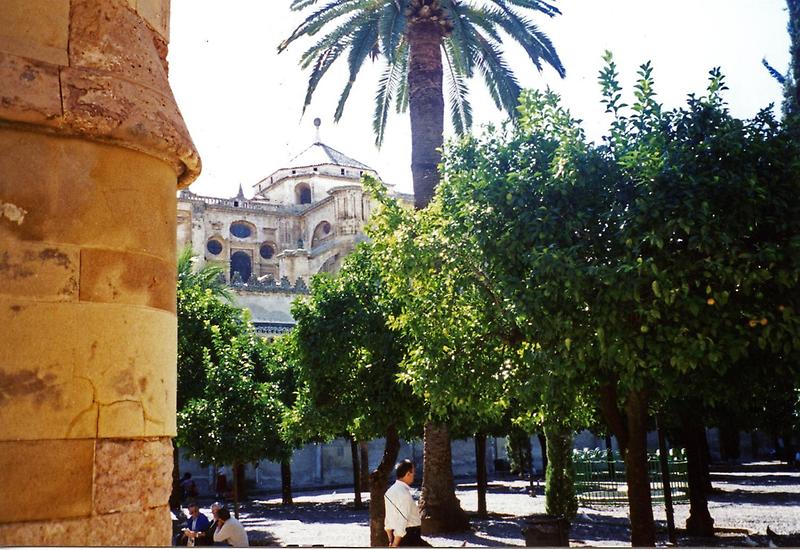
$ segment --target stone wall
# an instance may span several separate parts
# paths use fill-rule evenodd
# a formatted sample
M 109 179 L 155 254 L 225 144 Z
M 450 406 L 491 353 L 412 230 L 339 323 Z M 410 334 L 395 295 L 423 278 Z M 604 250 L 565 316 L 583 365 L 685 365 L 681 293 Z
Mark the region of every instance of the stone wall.
M 186 186 L 199 174 L 200 164 L 167 82 L 168 0 L 4 0 L 0 12 L 0 318 L 5 343 L 0 348 L 0 483 L 4 512 L 0 516 L 0 545 L 168 545 L 172 528 L 167 503 L 171 485 L 171 437 L 175 435 L 176 334 L 175 283 L 176 186 Z

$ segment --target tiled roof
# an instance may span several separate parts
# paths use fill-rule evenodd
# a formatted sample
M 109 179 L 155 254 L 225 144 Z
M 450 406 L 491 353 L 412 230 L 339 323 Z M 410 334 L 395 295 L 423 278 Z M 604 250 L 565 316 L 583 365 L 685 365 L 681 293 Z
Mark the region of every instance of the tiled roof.
M 320 142 L 316 142 L 299 154 L 290 160 L 289 166 L 294 167 L 323 165 L 324 164 L 330 164 L 366 170 L 372 170 L 371 168 L 360 162 L 351 158 L 327 145 Z

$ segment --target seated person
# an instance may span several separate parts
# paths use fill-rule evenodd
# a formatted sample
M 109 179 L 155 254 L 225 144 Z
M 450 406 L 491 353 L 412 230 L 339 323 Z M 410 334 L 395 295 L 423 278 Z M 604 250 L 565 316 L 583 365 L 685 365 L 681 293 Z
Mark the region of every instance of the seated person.
M 219 502 L 214 502 L 211 506 L 212 519 L 205 531 L 198 534 L 195 540 L 195 546 L 214 546 L 214 534 L 218 527 L 218 511 L 225 506 Z
M 239 521 L 231 516 L 229 511 L 225 508 L 221 508 L 217 513 L 218 520 L 217 521 L 218 527 L 213 536 L 214 543 L 224 543 L 230 546 L 239 547 L 249 547 L 249 541 L 245 530 Z
M 189 512 L 189 516 L 186 521 L 185 525 L 180 534 L 176 536 L 175 544 L 182 546 L 195 546 L 198 535 L 205 532 L 211 524 L 206 516 L 199 512 L 199 508 L 196 502 L 190 502 L 187 506 Z

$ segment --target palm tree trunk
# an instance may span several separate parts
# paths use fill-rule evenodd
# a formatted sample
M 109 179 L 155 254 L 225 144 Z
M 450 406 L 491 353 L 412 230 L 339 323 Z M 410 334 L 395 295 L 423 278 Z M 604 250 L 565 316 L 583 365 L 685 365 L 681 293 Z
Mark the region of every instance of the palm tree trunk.
M 416 209 L 424 208 L 430 201 L 439 182 L 438 165 L 441 159 L 440 149 L 443 144 L 444 104 L 442 83 L 443 77 L 441 46 L 441 27 L 435 21 L 423 20 L 409 25 L 407 36 L 409 45 L 408 90 L 412 140 L 412 162 L 411 166 Z
M 380 464 L 370 475 L 370 501 L 369 505 L 370 527 L 370 547 L 380 547 L 388 545 L 388 538 L 384 529 L 385 507 L 383 498 L 388 486 L 389 476 L 396 462 L 400 447 L 399 437 L 395 425 L 390 425 L 386 431 L 384 452 Z
M 422 522 L 422 530 L 424 534 L 430 534 L 465 531 L 469 528 L 469 521 L 458 500 L 455 495 L 455 486 L 452 472 L 451 449 L 449 431 L 446 425 L 442 424 L 437 425 L 427 423 L 424 430 L 424 467 L 422 489 L 419 505 Z

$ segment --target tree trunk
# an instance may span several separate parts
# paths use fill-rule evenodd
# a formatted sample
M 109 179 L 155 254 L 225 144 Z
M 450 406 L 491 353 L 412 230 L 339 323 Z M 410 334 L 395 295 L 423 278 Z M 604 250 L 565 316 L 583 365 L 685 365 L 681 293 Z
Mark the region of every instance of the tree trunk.
M 800 107 L 800 86 L 797 85 L 800 80 L 800 1 L 796 0 L 787 0 L 787 5 L 789 13 L 789 19 L 788 30 L 790 37 L 790 54 L 791 74 L 789 75 L 792 79 L 793 89 L 790 89 L 791 97 L 789 98 L 793 103 L 791 112 L 796 113 L 799 105 Z
M 610 434 L 605 435 L 606 459 L 608 466 L 609 475 L 612 481 L 616 479 L 616 459 L 613 452 L 612 438 Z
M 179 449 L 174 439 L 172 440 L 173 452 L 172 488 L 168 503 L 171 510 L 179 509 L 181 505 L 181 498 L 179 454 Z
M 369 505 L 370 525 L 370 547 L 388 546 L 388 538 L 384 529 L 385 508 L 384 503 L 384 494 L 388 487 L 389 476 L 396 462 L 400 447 L 399 437 L 395 425 L 390 425 L 386 431 L 384 452 L 380 464 L 370 475 L 370 501 Z
M 545 434 L 542 432 L 536 435 L 540 445 L 542 460 L 542 474 L 546 475 L 548 463 L 547 450 L 547 443 Z
M 702 449 L 701 455 L 703 468 L 703 474 L 705 482 L 706 494 L 711 494 L 713 490 L 710 473 L 711 457 L 706 431 L 704 429 L 701 435 L 700 442 Z
M 407 36 L 409 48 L 408 83 L 410 116 L 412 140 L 412 161 L 411 166 L 416 209 L 424 208 L 430 201 L 439 182 L 439 175 L 437 166 L 441 159 L 440 149 L 443 144 L 444 102 L 442 85 L 443 77 L 441 46 L 441 28 L 438 23 L 430 20 L 423 20 L 408 25 Z
M 455 495 L 455 486 L 452 473 L 451 446 L 448 427 L 443 424 L 436 425 L 427 423 L 424 430 L 424 466 L 422 490 L 419 505 L 422 522 L 422 530 L 424 534 L 433 534 L 449 532 L 460 532 L 469 529 L 469 520 Z
M 694 536 L 710 537 L 714 535 L 714 521 L 709 512 L 706 487 L 704 451 L 702 441 L 705 437 L 705 429 L 701 421 L 695 414 L 685 414 L 681 416 L 683 437 L 683 441 L 686 447 L 690 508 L 686 524 L 687 533 Z
M 487 507 L 486 502 L 487 484 L 486 451 L 486 433 L 477 433 L 475 437 L 476 467 L 477 471 L 478 509 L 478 516 L 484 519 L 487 515 Z
M 668 535 L 670 543 L 674 545 L 677 544 L 674 519 L 674 509 L 673 505 L 670 474 L 668 460 L 668 450 L 662 420 L 658 420 L 657 424 L 659 448 L 659 458 L 662 482 L 663 493 L 667 523 Z
M 292 481 L 291 464 L 290 459 L 285 459 L 281 461 L 281 481 L 282 503 L 284 505 L 289 505 L 293 504 L 292 491 Z
M 351 436 L 350 441 L 353 477 L 354 485 L 354 509 L 363 509 L 361 495 L 361 478 L 358 443 Z
M 368 442 L 364 441 L 359 441 L 360 459 L 360 465 L 361 487 L 362 492 L 369 491 L 370 482 L 369 471 L 369 461 Z
M 631 527 L 631 542 L 633 547 L 655 547 L 655 529 L 650 488 L 647 448 L 647 400 L 641 392 L 630 392 L 625 408 L 628 440 L 624 455 Z
M 570 431 L 562 426 L 546 422 L 544 427 L 547 441 L 548 467 L 546 474 L 545 499 L 546 513 L 553 516 L 562 517 L 568 520 L 573 519 L 577 511 L 577 501 L 574 483 L 574 470 L 572 462 L 573 442 Z
M 235 462 L 232 469 L 233 471 L 233 490 L 234 510 L 234 514 L 237 520 L 239 517 L 239 501 L 240 495 L 239 490 L 240 486 L 239 479 L 241 473 L 239 468 L 239 464 Z

